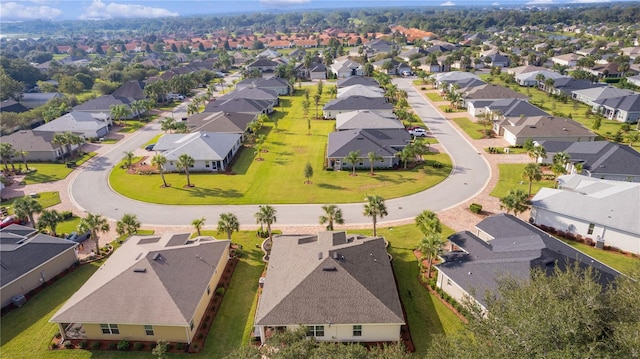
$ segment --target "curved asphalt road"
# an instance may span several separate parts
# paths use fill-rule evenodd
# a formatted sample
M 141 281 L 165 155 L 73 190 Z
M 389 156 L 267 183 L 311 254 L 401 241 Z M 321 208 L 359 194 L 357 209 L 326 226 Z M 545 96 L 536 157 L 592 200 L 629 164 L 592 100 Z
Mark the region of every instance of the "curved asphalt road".
M 69 184 L 69 194 L 76 207 L 88 212 L 97 213 L 114 220 L 120 219 L 124 213 L 136 214 L 139 220 L 146 225 L 188 226 L 194 218 L 204 217 L 217 220 L 221 212 L 232 212 L 236 214 L 241 224 L 254 224 L 258 205 L 198 205 L 188 206 L 151 204 L 137 201 L 124 197 L 114 192 L 108 185 L 109 171 L 123 158 L 123 152 L 136 150 L 160 132 L 159 123 L 154 123 L 139 131 L 127 139 L 119 142 L 103 156 L 90 161 L 84 170 L 78 172 Z M 460 135 L 431 105 L 427 100 L 412 87 L 410 79 L 395 79 L 398 88 L 408 92 L 408 102 L 423 120 L 452 158 L 454 162 L 454 169 L 449 178 L 428 190 L 405 197 L 385 200 L 389 215 L 383 218 L 380 223 L 399 221 L 413 218 L 423 210 L 428 209 L 438 212 L 463 202 L 475 196 L 484 188 L 490 177 L 490 167 L 484 159 L 465 138 Z M 277 210 L 277 224 L 283 226 L 301 226 L 318 225 L 318 218 L 322 213 L 320 204 L 295 204 L 291 205 L 273 205 Z M 371 223 L 371 219 L 362 215 L 363 203 L 339 204 L 343 212 L 345 223 L 349 225 L 362 225 Z M 180 111 L 184 111 L 185 103 L 181 110 L 177 110 L 175 118 L 183 117 Z

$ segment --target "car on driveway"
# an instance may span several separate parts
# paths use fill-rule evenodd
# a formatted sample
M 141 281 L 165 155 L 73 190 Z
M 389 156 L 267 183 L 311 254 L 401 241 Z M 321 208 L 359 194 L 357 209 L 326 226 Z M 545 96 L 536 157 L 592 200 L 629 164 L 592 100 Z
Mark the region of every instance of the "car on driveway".
M 85 231 L 87 232 L 81 233 L 73 232 L 66 236 L 66 239 L 74 242 L 79 243 L 83 242 L 91 237 L 91 232 L 89 231 Z
M 408 131 L 409 133 L 415 137 L 427 137 L 427 133 L 426 129 L 422 128 L 415 128 L 413 129 Z
M 26 221 L 14 215 L 11 215 L 4 218 L 0 221 L 0 228 L 4 228 L 9 226 L 13 224 L 17 224 L 21 225 L 26 223 Z
M 149 151 L 153 151 L 154 148 L 156 144 L 154 143 L 150 144 L 145 147 L 145 150 Z

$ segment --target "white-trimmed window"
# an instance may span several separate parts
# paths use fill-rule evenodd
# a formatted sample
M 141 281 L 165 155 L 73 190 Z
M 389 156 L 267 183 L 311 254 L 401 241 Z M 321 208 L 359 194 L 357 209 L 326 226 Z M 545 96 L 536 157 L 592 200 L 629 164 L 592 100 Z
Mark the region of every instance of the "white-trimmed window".
M 318 326 L 308 326 L 306 327 L 307 331 L 306 335 L 309 336 L 320 337 L 324 337 L 324 326 L 320 325 Z
M 100 324 L 101 329 L 103 334 L 114 335 L 120 334 L 119 331 L 117 324 Z
M 362 336 L 362 325 L 353 325 L 353 335 L 354 337 L 358 337 Z
M 587 234 L 592 235 L 594 231 L 595 225 L 594 223 L 589 223 Z
M 152 326 L 153 325 L 144 325 L 145 334 L 148 336 L 154 336 L 154 330 Z

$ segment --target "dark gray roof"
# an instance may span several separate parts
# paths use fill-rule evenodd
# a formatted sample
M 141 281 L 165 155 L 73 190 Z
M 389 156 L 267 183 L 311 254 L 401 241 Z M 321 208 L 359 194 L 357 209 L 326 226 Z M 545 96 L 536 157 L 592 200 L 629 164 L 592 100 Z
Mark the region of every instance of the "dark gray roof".
M 322 232 L 315 236 L 304 235 L 278 236 L 274 240 L 263 291 L 260 299 L 256 316 L 256 325 L 271 325 L 324 324 L 328 322 L 337 324 L 404 323 L 402 310 L 391 266 L 383 238 L 370 238 L 358 236 L 348 236 L 343 232 Z
M 598 83 L 594 83 L 588 80 L 584 79 L 574 79 L 570 77 L 563 77 L 555 79 L 553 88 L 560 91 L 566 95 L 571 96 L 571 91 L 607 86 L 606 84 Z
M 79 111 L 99 111 L 103 112 L 110 113 L 112 105 L 129 105 L 136 100 L 134 98 L 117 96 L 111 95 L 104 95 L 97 98 L 88 101 L 74 107 L 73 109 Z
M 275 67 L 279 64 L 275 62 L 266 58 L 258 58 L 257 60 L 247 66 L 247 68 L 258 67 Z
M 4 286 L 15 280 L 53 258 L 66 251 L 73 250 L 77 243 L 67 240 L 39 233 L 36 234 L 32 228 L 16 225 L 12 225 L 0 230 L 0 265 L 2 270 L 0 272 L 0 286 Z
M 276 88 L 289 87 L 287 81 L 281 78 L 275 77 L 271 77 L 267 78 L 250 78 L 243 80 L 236 84 L 236 88 L 248 87 L 263 88 Z
M 136 100 L 141 100 L 146 98 L 146 95 L 144 93 L 144 89 L 145 85 L 143 81 L 133 80 L 127 82 L 114 91 L 111 95 L 115 97 L 119 97 L 132 98 Z
M 335 132 L 329 134 L 327 149 L 327 157 L 342 158 L 347 156 L 351 151 L 360 151 L 361 157 L 366 159 L 368 152 L 374 152 L 383 157 L 394 157 L 397 152 L 402 150 L 412 139 L 410 134 L 405 129 L 354 129 Z
M 528 98 L 526 95 L 515 91 L 509 88 L 503 86 L 492 84 L 487 84 L 483 85 L 474 87 L 464 94 L 463 95 L 465 99 L 513 99 L 518 98 L 523 99 Z
M 640 154 L 631 147 L 605 141 L 576 142 L 560 141 L 540 141 L 539 144 L 543 146 L 547 152 L 547 159 L 543 162 L 551 163 L 554 155 L 560 152 L 566 152 L 570 157 L 571 163 L 582 163 L 584 170 L 588 171 L 591 175 L 596 177 L 600 174 L 612 174 L 626 176 L 640 176 Z
M 352 110 L 352 111 L 369 109 L 370 110 L 393 110 L 393 105 L 389 103 L 383 98 L 373 98 L 358 96 L 349 96 L 351 97 L 340 99 L 335 99 L 328 102 L 323 108 L 323 110 L 337 111 Z
M 594 101 L 596 103 L 608 108 L 617 109 L 629 112 L 640 112 L 640 94 L 634 94 L 632 95 L 626 96 Z
M 20 113 L 28 111 L 29 109 L 20 103 L 14 100 L 6 100 L 0 102 L 0 112 L 9 112 Z
M 256 114 L 231 112 L 217 112 L 213 113 L 209 112 L 202 112 L 188 117 L 187 126 L 190 132 L 202 131 L 205 132 L 230 133 L 244 133 L 251 122 L 256 118 Z
M 247 87 L 232 91 L 216 99 L 216 101 L 222 101 L 239 98 L 243 98 L 257 100 L 266 100 L 271 102 L 276 103 L 278 99 L 278 94 L 273 90 L 265 88 L 255 88 Z
M 531 104 L 527 101 L 523 99 L 500 99 L 493 102 L 488 106 L 490 110 L 495 112 L 499 112 L 506 117 L 519 117 L 524 115 L 525 117 L 534 116 L 546 116 L 550 115 L 538 107 Z
M 445 261 L 436 267 L 466 291 L 474 296 L 485 307 L 487 291 L 495 294 L 497 290 L 497 280 L 502 277 L 509 277 L 526 281 L 530 278 L 532 269 L 537 268 L 542 270 L 548 275 L 552 275 L 557 267 L 562 270 L 576 263 L 583 269 L 589 267 L 593 268 L 598 281 L 604 286 L 612 282 L 620 273 L 533 226 L 511 215 L 501 214 L 489 217 L 478 223 L 477 228 L 494 238 L 486 242 L 469 231 L 458 232 L 448 238 L 456 246 L 465 249 L 462 251 L 450 252 L 444 255 Z
M 252 113 L 260 113 L 264 111 L 272 105 L 271 101 L 249 99 L 245 98 L 233 98 L 233 99 L 218 101 L 220 100 L 213 101 L 208 103 L 205 108 L 205 112 L 229 112 Z
M 153 243 L 144 243 L 138 242 L 145 237 L 137 236 L 129 238 L 103 265 L 62 307 L 52 318 L 51 322 L 104 323 L 119 323 L 186 326 L 195 315 L 195 310 L 202 297 L 206 293 L 207 287 L 220 261 L 227 259 L 225 254 L 229 246 L 229 241 L 207 240 L 201 237 L 183 245 L 167 246 L 167 242 L 174 235 L 166 234 L 160 241 Z
M 517 136 L 527 138 L 535 138 L 539 136 L 550 137 L 550 136 L 565 137 L 596 137 L 596 135 L 577 122 L 570 119 L 551 116 L 530 116 L 528 117 L 509 117 L 502 121 L 500 125 L 505 129 Z
M 337 87 L 340 88 L 356 85 L 362 85 L 375 87 L 379 87 L 379 83 L 373 78 L 369 77 L 352 76 L 347 78 L 338 80 L 337 83 Z

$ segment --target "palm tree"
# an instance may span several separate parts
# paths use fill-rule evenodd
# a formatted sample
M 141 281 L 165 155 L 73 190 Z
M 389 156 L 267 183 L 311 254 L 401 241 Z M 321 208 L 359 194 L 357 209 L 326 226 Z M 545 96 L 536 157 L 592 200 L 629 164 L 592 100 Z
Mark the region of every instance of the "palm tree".
M 132 115 L 132 111 L 130 107 L 126 105 L 122 104 L 120 105 L 111 105 L 110 108 L 110 114 L 112 118 L 116 120 L 116 122 L 121 122 L 122 119 L 129 117 Z
M 106 218 L 99 214 L 88 213 L 86 217 L 81 219 L 77 229 L 78 233 L 84 233 L 90 230 L 91 236 L 95 241 L 96 251 L 97 256 L 100 252 L 98 232 L 108 232 L 110 228 L 109 224 Z
M 374 175 L 374 165 L 376 161 L 379 161 L 383 159 L 383 158 L 373 151 L 372 151 L 368 153 L 368 158 L 370 165 L 370 175 Z
M 541 162 L 545 161 L 547 155 L 546 150 L 542 145 L 538 145 L 533 148 L 529 154 L 530 157 L 534 158 L 534 159 L 537 163 L 539 158 Z
M 525 166 L 523 174 L 523 178 L 528 180 L 529 182 L 528 196 L 531 196 L 532 186 L 532 184 L 535 179 L 536 183 L 542 179 L 542 172 L 538 163 L 530 163 Z
M 14 212 L 18 218 L 28 218 L 30 223 L 35 229 L 36 223 L 34 219 L 34 214 L 39 213 L 43 210 L 41 204 L 37 200 L 33 198 L 28 196 L 24 196 L 16 199 L 13 204 L 14 208 Z
M 47 228 L 52 236 L 57 236 L 56 229 L 58 224 L 63 221 L 61 214 L 55 210 L 48 210 L 44 209 L 41 214 L 38 221 L 37 228 L 41 231 Z
M 230 241 L 233 231 L 239 232 L 239 222 L 237 217 L 235 214 L 228 212 L 230 213 L 224 213 L 220 214 L 220 217 L 217 224 L 217 232 L 225 232 L 227 235 L 227 237 Z
M 164 175 L 164 165 L 165 167 L 167 161 L 166 157 L 161 154 L 157 154 L 152 158 L 151 162 L 153 166 L 157 168 L 160 173 L 163 183 L 164 187 L 168 187 L 169 186 L 166 182 Z
M 145 103 L 146 100 L 136 100 L 138 101 L 133 101 L 130 105 L 130 109 L 133 114 L 134 112 L 136 116 L 139 120 L 140 119 L 142 114 L 146 112 L 147 106 Z
M 191 224 L 196 230 L 198 234 L 198 236 L 201 236 L 201 230 L 205 223 L 206 219 L 203 217 L 195 219 L 191 222 Z
M 8 172 L 9 170 L 8 164 L 15 154 L 15 151 L 11 143 L 5 142 L 1 142 L 0 145 L 0 156 L 2 161 L 4 165 L 5 172 Z
M 382 218 L 388 214 L 384 200 L 382 197 L 374 195 L 370 195 L 365 198 L 366 202 L 364 206 L 363 216 L 364 215 L 372 218 L 373 228 L 373 236 L 376 237 L 377 235 L 377 219 Z
M 432 234 L 442 232 L 442 227 L 438 217 L 433 211 L 427 210 L 423 210 L 415 219 L 416 225 L 422 234 L 426 237 Z
M 267 226 L 268 237 L 272 239 L 272 234 L 271 225 L 277 221 L 276 214 L 276 209 L 269 205 L 260 205 L 258 212 L 254 216 L 258 224 L 263 225 L 263 224 Z
M 351 164 L 352 166 L 352 176 L 355 176 L 355 166 L 358 161 L 359 161 L 360 151 L 358 150 L 356 151 L 351 151 L 345 158 L 346 162 Z
M 55 133 L 52 140 L 52 143 L 60 146 L 61 150 L 64 148 L 64 153 L 72 154 L 71 145 L 79 145 L 84 143 L 84 138 L 78 135 L 74 134 L 70 132 L 63 133 Z
M 344 224 L 343 214 L 341 209 L 337 206 L 328 204 L 322 206 L 322 210 L 324 211 L 324 215 L 319 216 L 319 223 L 323 224 L 327 223 L 326 230 L 330 231 L 334 231 L 334 224 Z
M 186 177 L 187 177 L 187 187 L 192 187 L 190 181 L 189 168 L 194 166 L 195 162 L 194 158 L 192 157 L 188 154 L 184 153 L 178 157 L 178 159 L 176 163 L 177 168 L 181 170 L 184 169 Z
M 26 171 L 29 171 L 29 167 L 27 161 L 26 162 L 26 157 L 29 153 L 26 151 L 22 149 L 15 151 L 16 156 L 17 155 L 20 155 L 23 163 L 25 166 Z
M 508 215 L 509 211 L 513 211 L 515 216 L 525 211 L 530 207 L 528 207 L 529 199 L 528 201 L 529 196 L 523 190 L 519 189 L 511 189 L 506 196 L 500 199 L 500 209 L 506 209 Z
M 122 153 L 125 155 L 124 156 L 124 160 L 125 166 L 127 169 L 131 169 L 133 162 L 133 160 L 135 156 L 133 152 L 131 151 L 126 151 Z
M 431 271 L 433 260 L 437 255 L 442 247 L 446 242 L 446 241 L 442 239 L 440 233 L 431 233 L 431 234 L 424 236 L 420 242 L 419 241 L 418 249 L 422 254 L 422 255 L 427 257 L 428 266 L 427 269 L 428 277 L 431 278 Z
M 169 117 L 165 117 L 160 121 L 161 129 L 161 130 L 165 132 L 166 134 L 168 131 L 172 131 L 175 127 L 176 122 L 173 118 Z
M 131 236 L 136 233 L 141 226 L 141 224 L 136 215 L 132 214 L 124 214 L 122 218 L 116 223 L 116 230 L 117 234 L 121 237 L 125 235 Z

